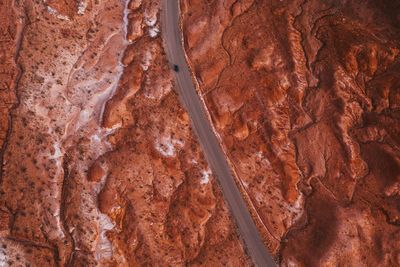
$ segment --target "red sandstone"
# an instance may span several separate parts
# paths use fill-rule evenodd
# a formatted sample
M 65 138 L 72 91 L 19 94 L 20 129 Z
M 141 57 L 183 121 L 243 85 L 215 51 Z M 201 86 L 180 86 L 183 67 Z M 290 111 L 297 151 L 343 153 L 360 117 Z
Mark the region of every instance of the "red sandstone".
M 215 180 L 209 171 L 189 123 L 188 115 L 181 106 L 174 90 L 174 82 L 161 45 L 159 14 L 160 1 L 37 1 L 10 1 L 1 3 L 1 82 L 1 117 L 0 138 L 2 164 L 0 191 L 0 265 L 21 266 L 173 266 L 229 266 L 251 265 Z
M 392 1 L 212 1 L 186 0 L 182 2 L 182 19 L 186 50 L 193 73 L 226 153 L 237 174 L 238 183 L 248 195 L 266 244 L 283 266 L 400 266 L 399 233 L 399 187 L 400 181 L 399 134 L 400 130 L 399 115 L 399 61 L 400 43 L 399 18 L 400 5 Z
M 171 72 L 162 47 L 159 16 L 161 0 L 101 1 L 86 0 L 66 1 L 57 0 L 33 1 L 4 0 L 0 4 L 0 162 L 0 265 L 25 266 L 251 266 L 217 183 L 210 171 L 190 126 L 190 118 L 179 102 Z M 394 1 L 216 1 L 182 0 L 182 22 L 186 52 L 198 87 L 240 187 L 267 246 L 281 266 L 400 266 L 400 152 L 399 148 L 400 68 L 400 6 Z

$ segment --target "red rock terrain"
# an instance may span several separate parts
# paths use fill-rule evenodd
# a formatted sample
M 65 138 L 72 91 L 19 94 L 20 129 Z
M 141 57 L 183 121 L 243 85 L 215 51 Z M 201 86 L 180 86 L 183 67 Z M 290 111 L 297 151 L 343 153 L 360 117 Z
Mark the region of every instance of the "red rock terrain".
M 216 1 L 184 0 L 181 4 L 185 46 L 190 65 L 223 147 L 237 175 L 237 181 L 248 200 L 266 243 L 282 266 L 400 266 L 400 260 L 400 89 L 400 5 L 398 1 Z
M 89 0 L 71 1 L 52 0 L 42 1 L 21 1 L 7 0 L 0 3 L 1 24 L 0 77 L 1 110 L 0 138 L 2 166 L 0 184 L 0 266 L 247 266 L 252 265 L 245 253 L 219 188 L 208 167 L 191 129 L 188 115 L 179 103 L 171 73 L 162 46 L 159 17 L 160 1 L 93 1 Z

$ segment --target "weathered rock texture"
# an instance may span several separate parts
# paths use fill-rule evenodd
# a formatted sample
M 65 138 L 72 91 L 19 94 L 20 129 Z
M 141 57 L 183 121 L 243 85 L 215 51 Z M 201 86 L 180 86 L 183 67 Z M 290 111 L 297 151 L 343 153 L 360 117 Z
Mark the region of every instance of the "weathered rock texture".
M 185 44 L 189 61 L 207 107 L 226 153 L 237 173 L 238 183 L 242 185 L 257 213 L 266 243 L 283 266 L 400 266 L 400 74 L 400 5 L 398 1 L 278 1 L 231 0 L 217 1 L 183 0 L 181 4 Z
M 86 0 L 74 1 L 47 0 L 41 1 L 21 1 L 8 0 L 0 2 L 0 72 L 0 121 L 1 168 L 0 189 L 0 266 L 247 266 L 251 264 L 245 253 L 218 187 L 207 166 L 189 125 L 189 119 L 179 102 L 161 44 L 159 18 L 159 1 Z

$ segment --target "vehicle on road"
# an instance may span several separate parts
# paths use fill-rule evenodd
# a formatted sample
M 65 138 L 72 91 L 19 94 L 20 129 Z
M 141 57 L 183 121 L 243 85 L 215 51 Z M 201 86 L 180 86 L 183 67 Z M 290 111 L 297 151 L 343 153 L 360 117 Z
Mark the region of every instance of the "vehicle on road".
M 175 73 L 175 80 L 177 83 L 176 90 L 192 121 L 193 128 L 203 149 L 204 155 L 208 162 L 213 173 L 218 180 L 225 198 L 236 221 L 240 234 L 243 239 L 248 251 L 256 266 L 263 267 L 275 267 L 276 265 L 272 256 L 265 246 L 259 231 L 250 213 L 246 202 L 239 189 L 218 139 L 213 130 L 212 122 L 209 119 L 202 101 L 198 94 L 185 58 L 185 53 L 183 45 L 180 24 L 180 1 L 172 0 L 163 0 L 163 13 L 161 19 L 163 40 L 165 41 L 167 59 L 171 62 L 175 62 L 171 66 Z M 182 68 L 181 72 L 178 70 Z

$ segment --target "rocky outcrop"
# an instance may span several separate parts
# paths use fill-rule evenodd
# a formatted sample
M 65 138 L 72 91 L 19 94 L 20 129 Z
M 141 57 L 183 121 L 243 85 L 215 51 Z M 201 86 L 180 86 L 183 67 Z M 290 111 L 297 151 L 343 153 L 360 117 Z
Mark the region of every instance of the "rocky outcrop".
M 398 235 L 399 229 L 399 139 L 399 54 L 400 50 L 399 5 L 391 1 L 292 1 L 207 1 L 185 0 L 182 4 L 182 19 L 186 50 L 193 73 L 226 153 L 237 174 L 238 182 L 249 197 L 267 245 L 283 266 L 373 265 L 386 266 L 399 265 Z
M 225 266 L 250 265 L 218 186 L 210 172 L 191 129 L 188 115 L 181 106 L 174 90 L 174 84 L 161 44 L 159 14 L 160 1 L 93 1 L 89 0 L 69 1 L 48 0 L 44 1 L 7 1 L 0 4 L 2 14 L 0 26 L 3 31 L 1 57 L 1 124 L 0 131 L 2 166 L 0 189 L 0 265 L 63 266 L 119 266 L 202 265 Z

